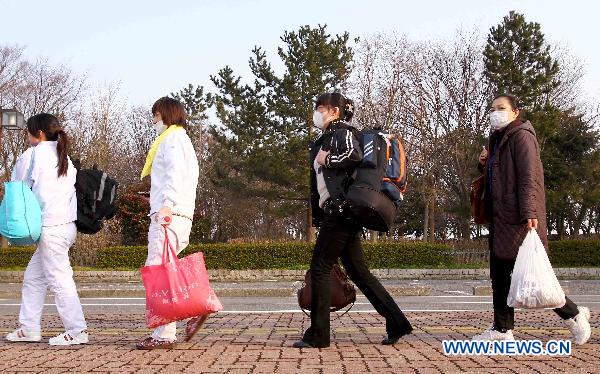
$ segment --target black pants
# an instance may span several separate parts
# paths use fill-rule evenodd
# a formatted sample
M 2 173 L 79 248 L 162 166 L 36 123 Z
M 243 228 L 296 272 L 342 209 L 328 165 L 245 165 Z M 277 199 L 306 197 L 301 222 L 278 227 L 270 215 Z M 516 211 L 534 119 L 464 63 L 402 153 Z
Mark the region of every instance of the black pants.
M 511 275 L 515 264 L 515 260 L 504 260 L 497 257 L 491 251 L 490 258 L 490 276 L 492 281 L 494 316 L 494 325 L 496 329 L 514 329 L 514 308 L 507 306 L 507 299 L 510 288 L 511 279 Z M 575 317 L 579 312 L 577 306 L 567 296 L 566 303 L 563 307 L 554 309 L 555 313 L 565 320 Z
M 339 217 L 327 215 L 318 235 L 311 263 L 312 296 L 311 301 L 311 327 L 304 333 L 303 341 L 317 347 L 325 347 L 330 345 L 330 274 L 333 266 L 341 257 L 342 263 L 350 278 L 367 298 L 379 314 L 385 318 L 388 337 L 394 338 L 402 336 L 411 332 L 413 328 L 391 296 L 380 283 L 371 273 L 366 265 L 360 239 L 360 229 L 352 226 Z

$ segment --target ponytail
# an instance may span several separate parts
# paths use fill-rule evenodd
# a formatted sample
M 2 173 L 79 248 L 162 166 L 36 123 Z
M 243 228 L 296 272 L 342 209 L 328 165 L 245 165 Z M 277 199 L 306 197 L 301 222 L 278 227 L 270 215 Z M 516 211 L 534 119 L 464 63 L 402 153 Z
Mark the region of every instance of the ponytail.
M 27 121 L 27 129 L 30 134 L 36 138 L 40 138 L 40 131 L 43 133 L 48 141 L 57 141 L 57 147 L 58 163 L 57 165 L 59 177 L 67 175 L 69 163 L 68 159 L 69 145 L 69 140 L 67 135 L 60 125 L 58 118 L 53 115 L 45 113 L 41 113 L 30 117 Z
M 351 121 L 354 115 L 354 104 L 352 100 L 347 98 L 345 98 L 345 104 L 343 110 L 343 117 L 342 119 L 347 122 Z
M 67 135 L 63 129 L 61 128 L 57 133 L 58 138 L 57 143 L 58 165 L 58 175 L 59 177 L 67 175 L 68 168 L 69 164 L 68 159 L 69 144 L 69 140 Z

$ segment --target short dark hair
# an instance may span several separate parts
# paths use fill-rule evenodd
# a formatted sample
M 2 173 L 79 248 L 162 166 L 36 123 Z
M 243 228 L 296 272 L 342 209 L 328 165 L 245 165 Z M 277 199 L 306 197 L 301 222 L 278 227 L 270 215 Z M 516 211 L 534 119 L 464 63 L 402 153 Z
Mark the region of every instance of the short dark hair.
M 503 94 L 499 94 L 494 97 L 493 101 L 499 98 L 506 98 L 509 102 L 513 110 L 521 110 L 521 104 L 519 98 L 515 95 L 508 93 L 501 93 Z
M 182 103 L 175 99 L 170 97 L 162 97 L 156 101 L 153 105 L 151 111 L 154 116 L 157 112 L 160 112 L 163 123 L 168 126 L 172 125 L 176 125 L 187 126 L 187 122 L 186 120 L 187 116 L 185 108 Z
M 345 96 L 338 92 L 332 92 L 321 94 L 317 99 L 315 105 L 315 109 L 321 106 L 326 106 L 330 108 L 337 107 L 340 109 L 340 118 L 338 119 L 348 122 L 350 122 L 353 117 L 354 113 L 354 108 L 353 101 Z

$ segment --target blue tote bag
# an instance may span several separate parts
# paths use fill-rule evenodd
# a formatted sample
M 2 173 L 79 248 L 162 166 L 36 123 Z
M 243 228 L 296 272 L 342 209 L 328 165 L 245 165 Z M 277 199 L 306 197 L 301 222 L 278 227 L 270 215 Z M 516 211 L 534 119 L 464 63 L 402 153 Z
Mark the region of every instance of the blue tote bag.
M 0 207 L 0 234 L 8 239 L 10 245 L 34 245 L 39 239 L 41 234 L 42 224 L 41 207 L 36 197 L 27 183 L 18 181 L 20 182 L 4 182 L 5 194 Z M 31 181 L 31 177 L 35 152 L 32 152 L 30 164 L 28 172 L 28 181 Z

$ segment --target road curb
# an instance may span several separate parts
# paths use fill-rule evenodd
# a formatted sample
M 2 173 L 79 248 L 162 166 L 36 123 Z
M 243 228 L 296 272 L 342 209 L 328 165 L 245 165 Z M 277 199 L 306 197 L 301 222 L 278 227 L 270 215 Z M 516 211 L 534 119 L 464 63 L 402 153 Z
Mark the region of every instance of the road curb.
M 489 269 L 375 269 L 371 271 L 377 278 L 385 280 L 408 280 L 465 279 L 489 279 Z M 218 269 L 209 271 L 210 279 L 213 282 L 245 282 L 268 281 L 299 281 L 304 280 L 305 270 L 268 270 L 264 269 L 250 270 L 229 270 Z M 74 278 L 79 283 L 138 283 L 141 278 L 139 271 L 74 271 Z M 554 269 L 558 278 L 563 280 L 574 279 L 600 279 L 600 267 L 595 268 L 558 268 Z M 21 283 L 23 278 L 23 271 L 0 271 L 0 283 Z
M 295 297 L 297 288 L 291 285 L 287 287 L 257 288 L 235 288 L 214 286 L 213 288 L 219 297 L 248 297 L 252 298 L 271 297 Z M 81 298 L 141 298 L 145 297 L 145 292 L 142 284 L 140 283 L 131 287 L 123 289 L 117 288 L 92 288 L 78 287 L 78 293 Z M 425 286 L 392 286 L 386 288 L 391 295 L 396 296 L 428 296 L 430 293 L 430 288 Z M 20 288 L 18 284 L 12 284 L 9 290 L 0 290 L 0 299 L 18 299 L 21 297 Z M 358 289 L 356 294 L 361 295 L 361 293 Z

